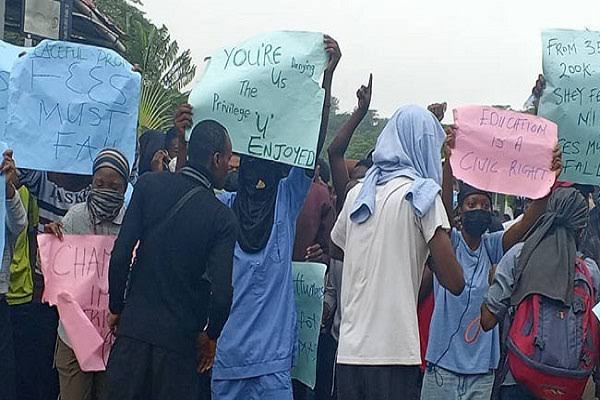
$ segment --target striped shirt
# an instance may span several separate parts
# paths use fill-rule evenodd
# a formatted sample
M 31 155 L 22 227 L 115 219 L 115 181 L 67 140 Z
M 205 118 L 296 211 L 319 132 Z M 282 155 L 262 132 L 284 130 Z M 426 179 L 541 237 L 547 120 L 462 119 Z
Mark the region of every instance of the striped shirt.
M 19 169 L 19 176 L 20 182 L 29 189 L 30 193 L 34 195 L 37 199 L 39 208 L 40 219 L 38 227 L 38 231 L 43 233 L 44 229 L 44 225 L 61 220 L 72 206 L 86 201 L 90 190 L 89 186 L 79 191 L 71 191 L 59 186 L 48 179 L 48 172 L 42 171 Z
M 86 202 L 91 187 L 89 186 L 79 191 L 71 191 L 59 186 L 49 180 L 47 171 L 42 171 L 23 169 L 18 169 L 18 177 L 22 185 L 24 185 L 37 200 L 39 211 L 39 217 L 38 232 L 43 233 L 45 225 L 54 222 L 59 222 L 73 205 Z M 40 265 L 36 265 L 35 274 L 43 275 Z M 36 288 L 41 289 L 37 287 L 43 282 L 35 282 Z M 42 292 L 34 288 L 34 292 Z

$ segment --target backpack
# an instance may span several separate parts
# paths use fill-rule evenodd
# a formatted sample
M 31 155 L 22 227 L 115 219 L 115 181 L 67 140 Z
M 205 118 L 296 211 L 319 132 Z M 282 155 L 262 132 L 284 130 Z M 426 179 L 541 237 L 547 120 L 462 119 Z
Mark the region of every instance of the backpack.
M 590 272 L 584 260 L 578 257 L 576 261 L 575 280 L 572 305 L 568 307 L 559 301 L 552 300 L 541 295 L 530 295 L 517 306 L 507 340 L 507 348 L 508 366 L 516 381 L 527 389 L 537 398 L 551 400 L 580 400 L 599 357 L 600 331 L 598 323 L 592 311 L 595 304 L 595 291 Z

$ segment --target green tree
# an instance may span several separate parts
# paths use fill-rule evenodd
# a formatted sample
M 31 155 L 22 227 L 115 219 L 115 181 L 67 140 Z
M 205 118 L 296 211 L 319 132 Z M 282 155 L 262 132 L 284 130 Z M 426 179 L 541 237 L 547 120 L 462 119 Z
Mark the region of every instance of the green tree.
M 126 49 L 124 56 L 130 63 L 139 65 L 143 74 L 143 81 L 139 117 L 139 131 L 142 132 L 147 129 L 166 130 L 172 125 L 172 119 L 175 109 L 188 96 L 184 91 L 185 87 L 191 83 L 195 75 L 196 68 L 192 61 L 190 49 L 181 52 L 177 41 L 172 39 L 166 26 L 158 28 L 149 21 L 141 10 L 123 0 L 96 0 L 97 7 L 103 12 L 127 34 L 124 40 Z
M 369 110 L 369 111 L 355 132 L 346 153 L 346 159 L 362 160 L 374 146 L 381 131 L 389 119 L 380 117 L 376 110 Z M 351 113 L 339 111 L 339 99 L 332 97 L 332 105 L 330 111 L 329 123 L 327 136 L 325 144 L 326 149 L 334 138 L 338 131 L 342 126 L 350 117 Z M 325 157 L 324 153 L 321 157 Z

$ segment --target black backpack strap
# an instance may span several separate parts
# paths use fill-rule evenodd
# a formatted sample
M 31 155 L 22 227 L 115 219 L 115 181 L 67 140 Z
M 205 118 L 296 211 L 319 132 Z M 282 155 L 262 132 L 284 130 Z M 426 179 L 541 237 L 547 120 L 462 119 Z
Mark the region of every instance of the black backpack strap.
M 166 227 L 171 221 L 191 199 L 195 195 L 203 190 L 207 190 L 205 186 L 200 185 L 190 190 L 182 197 L 178 201 L 163 220 L 155 227 L 148 232 L 147 237 L 150 237 L 166 228 Z

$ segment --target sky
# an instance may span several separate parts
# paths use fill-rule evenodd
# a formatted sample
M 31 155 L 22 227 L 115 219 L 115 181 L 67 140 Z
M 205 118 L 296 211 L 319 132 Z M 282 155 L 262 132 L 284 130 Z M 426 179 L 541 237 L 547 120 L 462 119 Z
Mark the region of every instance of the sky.
M 541 31 L 545 29 L 556 28 L 600 30 L 600 1 L 595 0 L 355 0 L 169 0 L 143 0 L 143 9 L 153 23 L 166 25 L 182 48 L 189 48 L 200 72 L 204 67 L 203 59 L 219 48 L 239 43 L 258 33 L 279 30 L 303 30 L 324 32 L 335 38 L 340 44 L 342 58 L 334 76 L 333 95 L 340 99 L 340 109 L 350 112 L 356 105 L 356 90 L 368 80 L 369 73 L 373 73 L 373 96 L 371 107 L 384 116 L 390 116 L 398 107 L 408 104 L 426 105 L 435 102 L 448 101 L 449 109 L 466 104 L 511 105 L 518 110 L 526 100 L 542 67 Z

